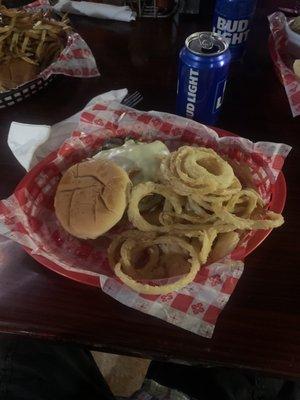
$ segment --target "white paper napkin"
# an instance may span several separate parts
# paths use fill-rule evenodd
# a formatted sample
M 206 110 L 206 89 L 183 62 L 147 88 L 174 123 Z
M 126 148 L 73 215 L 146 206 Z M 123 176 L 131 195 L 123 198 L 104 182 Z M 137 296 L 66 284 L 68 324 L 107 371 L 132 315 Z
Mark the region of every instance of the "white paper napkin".
M 79 121 L 81 112 L 79 112 L 66 119 L 51 126 L 45 125 L 36 125 L 12 122 L 10 128 L 7 142 L 12 152 L 21 165 L 28 171 L 30 169 L 51 152 L 57 149 L 62 144 L 64 140 L 68 138 L 76 127 Z M 114 90 L 94 97 L 86 106 L 89 106 L 98 102 L 99 101 L 112 101 L 116 100 L 121 102 L 128 93 L 128 89 L 122 89 L 118 90 Z
M 66 12 L 74 14 L 83 15 L 103 19 L 109 19 L 128 22 L 136 19 L 136 12 L 132 11 L 129 6 L 116 6 L 107 4 L 103 4 L 95 3 L 84 1 L 79 1 L 59 0 L 57 4 L 54 6 L 54 10 L 58 12 Z

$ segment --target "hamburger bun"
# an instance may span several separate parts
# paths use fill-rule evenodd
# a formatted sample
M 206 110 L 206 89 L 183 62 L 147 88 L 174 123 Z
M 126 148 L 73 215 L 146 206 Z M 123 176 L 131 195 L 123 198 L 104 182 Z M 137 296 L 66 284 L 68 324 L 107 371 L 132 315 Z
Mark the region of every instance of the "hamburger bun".
M 60 181 L 56 193 L 54 203 L 56 215 L 64 229 L 72 235 L 84 239 L 95 239 L 113 227 L 122 217 L 127 205 L 128 198 L 131 182 L 126 172 L 112 161 L 104 160 L 90 160 L 75 164 L 66 171 Z

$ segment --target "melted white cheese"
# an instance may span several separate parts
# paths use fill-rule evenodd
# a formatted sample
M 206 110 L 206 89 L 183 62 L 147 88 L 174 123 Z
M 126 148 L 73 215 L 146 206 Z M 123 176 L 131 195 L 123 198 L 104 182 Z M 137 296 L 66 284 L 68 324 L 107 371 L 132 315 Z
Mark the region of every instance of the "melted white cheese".
M 170 153 L 165 144 L 158 140 L 151 143 L 143 143 L 139 142 L 137 143 L 132 140 L 129 140 L 121 146 L 106 150 L 101 151 L 92 158 L 97 159 L 109 159 L 116 163 L 126 171 L 134 184 L 149 181 L 157 181 L 160 164 L 162 158 Z

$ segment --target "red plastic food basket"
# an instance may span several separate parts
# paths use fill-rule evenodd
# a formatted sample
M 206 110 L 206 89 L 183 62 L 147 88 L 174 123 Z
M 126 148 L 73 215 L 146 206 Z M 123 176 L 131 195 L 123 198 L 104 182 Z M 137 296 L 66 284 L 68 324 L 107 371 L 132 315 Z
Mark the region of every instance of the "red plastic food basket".
M 24 249 L 28 254 L 45 267 L 59 274 L 76 281 L 92 286 L 100 287 L 99 279 L 98 277 L 84 274 L 79 272 L 67 271 L 60 266 L 46 258 L 42 256 L 32 253 L 31 249 L 24 247 Z M 281 213 L 284 207 L 286 199 L 286 184 L 284 176 L 282 172 L 280 172 L 277 179 L 276 183 L 274 184 L 271 201 L 268 209 L 278 213 Z M 56 157 L 57 153 L 56 150 L 34 167 L 21 181 L 17 187 L 16 190 L 20 189 L 27 185 L 28 182 L 35 176 L 50 162 Z M 253 252 L 266 238 L 272 230 L 258 230 L 248 242 L 245 254 L 246 256 Z M 236 136 L 236 135 L 227 131 L 217 128 L 212 128 L 218 133 L 219 137 L 230 136 Z

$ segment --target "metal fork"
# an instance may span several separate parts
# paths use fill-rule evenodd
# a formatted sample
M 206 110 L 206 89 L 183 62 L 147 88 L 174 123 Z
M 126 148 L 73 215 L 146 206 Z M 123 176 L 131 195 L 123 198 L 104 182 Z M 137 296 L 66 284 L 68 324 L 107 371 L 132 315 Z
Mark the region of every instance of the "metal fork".
M 134 107 L 143 100 L 143 97 L 140 92 L 136 91 L 134 93 L 126 95 L 124 99 L 123 99 L 121 103 L 129 107 Z

